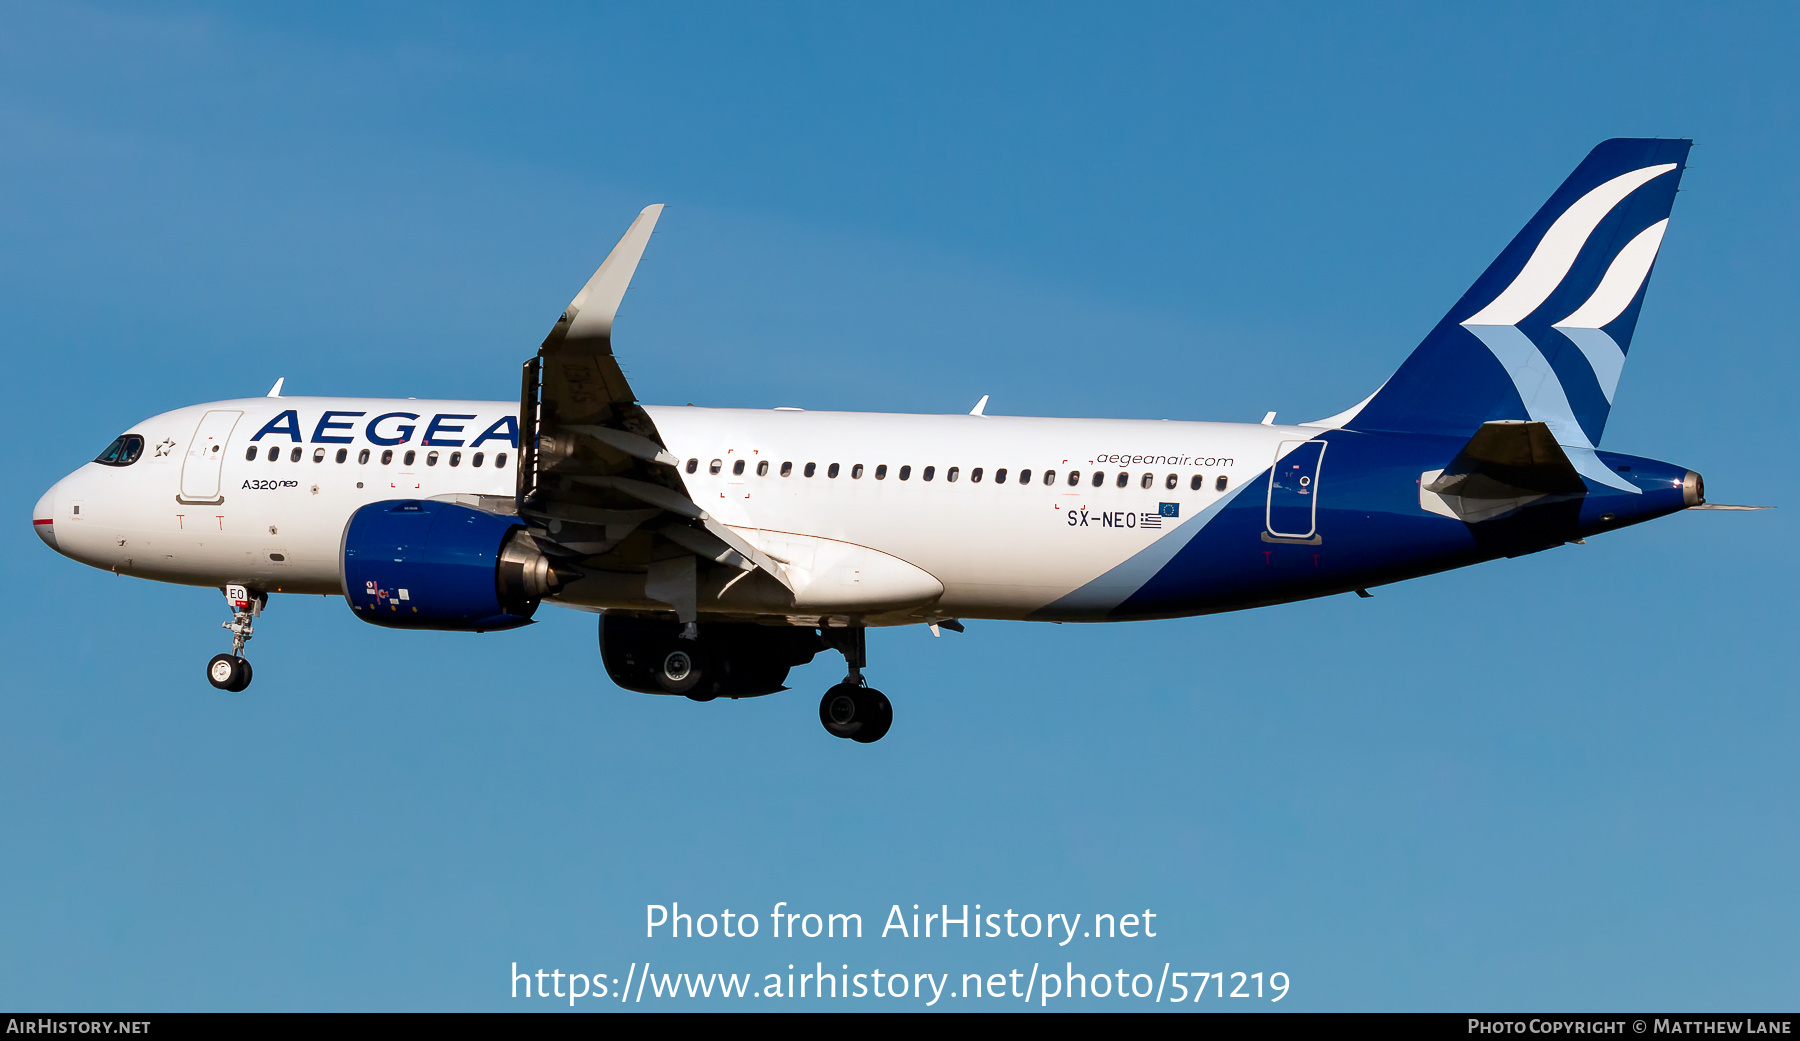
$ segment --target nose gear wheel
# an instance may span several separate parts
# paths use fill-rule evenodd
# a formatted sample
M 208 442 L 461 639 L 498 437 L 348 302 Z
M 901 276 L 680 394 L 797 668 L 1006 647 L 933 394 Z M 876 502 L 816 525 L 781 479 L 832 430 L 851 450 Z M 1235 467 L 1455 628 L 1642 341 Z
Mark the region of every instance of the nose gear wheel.
M 252 669 L 250 663 L 241 656 L 229 654 L 218 654 L 211 659 L 207 667 L 207 679 L 216 688 L 232 692 L 242 692 L 252 680 Z

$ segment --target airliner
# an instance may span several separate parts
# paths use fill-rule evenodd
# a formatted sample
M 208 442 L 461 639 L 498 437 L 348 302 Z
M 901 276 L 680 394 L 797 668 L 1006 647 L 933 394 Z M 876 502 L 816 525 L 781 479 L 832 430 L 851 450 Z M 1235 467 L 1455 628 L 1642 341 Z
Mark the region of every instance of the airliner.
M 828 650 L 844 656 L 848 675 L 823 693 L 819 719 L 831 735 L 869 744 L 890 730 L 892 703 L 865 680 L 867 627 L 917 625 L 962 632 L 964 619 L 1106 622 L 1202 615 L 1339 594 L 1574 542 L 1706 504 L 1701 476 L 1682 466 L 1598 449 L 1690 147 L 1690 140 L 1613 139 L 1596 146 L 1380 389 L 1339 415 L 1298 424 L 1027 418 L 986 414 L 924 415 L 643 405 L 612 352 L 613 319 L 663 208 L 647 206 L 525 362 L 517 401 L 305 397 L 281 393 L 194 405 L 144 419 L 46 492 L 33 509 L 34 531 L 59 554 L 118 574 L 223 591 L 232 645 L 205 668 L 215 688 L 242 692 L 253 676 L 243 650 L 273 593 L 341 595 L 356 618 L 387 628 L 486 632 L 526 626 L 545 601 L 597 613 L 601 663 L 622 689 L 708 701 L 782 692 L 789 670 Z

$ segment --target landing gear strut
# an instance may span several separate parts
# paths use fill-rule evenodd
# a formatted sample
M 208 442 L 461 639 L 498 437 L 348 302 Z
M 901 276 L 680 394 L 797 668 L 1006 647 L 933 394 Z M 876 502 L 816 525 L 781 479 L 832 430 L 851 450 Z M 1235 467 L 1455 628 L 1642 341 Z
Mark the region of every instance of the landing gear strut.
M 881 739 L 888 731 L 892 722 L 892 705 L 881 691 L 867 686 L 861 672 L 866 663 L 865 629 L 858 624 L 844 629 L 821 628 L 821 636 L 828 645 L 844 654 L 848 668 L 846 679 L 827 690 L 820 701 L 820 720 L 829 734 L 863 743 L 872 743 Z
M 253 671 L 250 664 L 242 655 L 245 644 L 253 637 L 253 619 L 260 614 L 267 601 L 267 594 L 250 592 L 245 586 L 227 585 L 224 590 L 227 600 L 233 611 L 233 619 L 221 625 L 233 634 L 232 653 L 215 655 L 207 666 L 207 680 L 216 688 L 233 692 L 242 692 L 252 681 Z

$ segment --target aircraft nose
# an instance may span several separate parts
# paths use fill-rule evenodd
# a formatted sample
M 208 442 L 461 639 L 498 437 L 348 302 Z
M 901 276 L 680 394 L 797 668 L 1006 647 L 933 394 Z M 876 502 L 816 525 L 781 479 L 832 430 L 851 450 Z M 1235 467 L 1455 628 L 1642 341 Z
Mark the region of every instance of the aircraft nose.
M 41 539 L 54 550 L 57 546 L 53 523 L 57 486 L 53 486 L 40 497 L 32 510 L 32 521 L 34 530 Z

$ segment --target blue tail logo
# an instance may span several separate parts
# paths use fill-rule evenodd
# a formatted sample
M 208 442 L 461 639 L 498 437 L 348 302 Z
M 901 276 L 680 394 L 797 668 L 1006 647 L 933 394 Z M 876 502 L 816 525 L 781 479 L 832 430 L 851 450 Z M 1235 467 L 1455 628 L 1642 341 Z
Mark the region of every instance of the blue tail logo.
M 1593 455 L 1610 411 L 1651 272 L 1662 241 L 1691 141 L 1615 138 L 1596 147 L 1379 391 L 1341 423 L 1348 428 L 1469 436 L 1486 421 L 1517 419 L 1545 422 L 1580 473 L 1602 484 L 1634 490 Z

